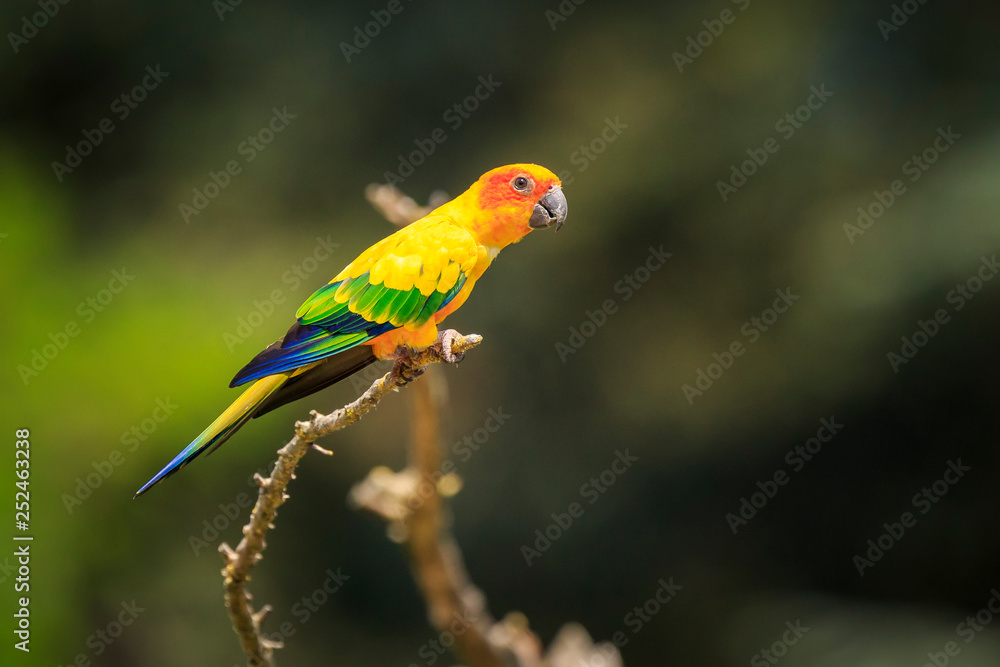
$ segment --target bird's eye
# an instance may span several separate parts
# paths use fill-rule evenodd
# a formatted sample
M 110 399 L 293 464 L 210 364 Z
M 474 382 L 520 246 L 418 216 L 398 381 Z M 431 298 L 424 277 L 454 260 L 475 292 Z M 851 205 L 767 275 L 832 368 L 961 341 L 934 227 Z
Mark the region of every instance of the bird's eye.
M 531 179 L 523 175 L 519 175 L 511 181 L 511 185 L 517 192 L 524 193 L 530 192 L 533 186 Z

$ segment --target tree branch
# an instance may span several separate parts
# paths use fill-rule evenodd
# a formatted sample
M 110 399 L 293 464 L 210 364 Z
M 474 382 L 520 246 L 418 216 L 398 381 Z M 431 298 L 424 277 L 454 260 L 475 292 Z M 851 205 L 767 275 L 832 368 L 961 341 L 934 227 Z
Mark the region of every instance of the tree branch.
M 278 458 L 268 478 L 254 476 L 259 486 L 258 498 L 248 522 L 243 529 L 244 536 L 235 550 L 223 543 L 219 548 L 225 563 L 222 573 L 224 579 L 225 599 L 233 627 L 247 656 L 250 667 L 273 666 L 273 649 L 282 645 L 262 637 L 261 622 L 269 610 L 267 604 L 255 613 L 245 587 L 252 567 L 262 559 L 262 553 L 266 546 L 265 535 L 272 526 L 277 508 L 289 498 L 285 491 L 300 460 L 317 439 L 355 423 L 379 403 L 386 394 L 409 383 L 430 364 L 448 361 L 448 349 L 458 355 L 482 342 L 482 337 L 475 334 L 462 336 L 451 330 L 443 333 L 437 344 L 421 351 L 405 353 L 399 357 L 391 371 L 375 381 L 365 393 L 353 402 L 327 415 L 312 411 L 312 420 L 296 422 L 294 437 L 278 451 Z
M 430 212 L 435 208 L 447 202 L 448 198 L 444 192 L 439 190 L 432 193 L 426 206 L 420 206 L 411 198 L 405 195 L 395 187 L 391 185 L 373 183 L 366 187 L 365 194 L 368 201 L 391 223 L 401 228 L 419 219 Z
M 447 520 L 442 496 L 454 495 L 462 485 L 455 474 L 441 474 L 441 441 L 438 414 L 446 392 L 444 379 L 431 367 L 423 380 L 412 387 L 413 413 L 408 468 L 398 473 L 379 466 L 351 490 L 349 498 L 354 505 L 377 515 L 388 522 L 390 538 L 405 544 L 415 580 L 426 602 L 431 625 L 440 632 L 451 632 L 457 653 L 471 667 L 552 667 L 568 665 L 603 665 L 607 667 L 622 667 L 620 654 L 611 643 L 595 644 L 582 626 L 570 622 L 561 629 L 547 652 L 539 638 L 529 629 L 527 617 L 514 611 L 497 623 L 488 612 L 485 596 L 469 579 L 458 544 L 446 528 Z M 455 632 L 456 621 L 462 629 Z
M 445 392 L 444 378 L 430 369 L 429 377 L 415 385 L 412 393 L 413 415 L 411 438 L 411 464 L 418 472 L 421 480 L 427 480 L 430 493 L 422 495 L 423 502 L 408 519 L 409 536 L 408 545 L 415 578 L 427 602 L 429 615 L 433 626 L 442 632 L 458 619 L 467 628 L 456 636 L 458 651 L 472 665 L 479 667 L 503 667 L 504 663 L 485 637 L 494 623 L 486 608 L 485 596 L 469 582 L 458 546 L 444 528 L 443 503 L 434 479 L 440 477 L 441 455 L 439 408 Z M 457 490 L 457 477 L 452 476 L 451 489 Z
M 445 526 L 445 510 L 442 497 L 454 495 L 462 485 L 455 474 L 441 474 L 441 441 L 438 415 L 447 392 L 444 378 L 430 368 L 424 381 L 414 385 L 409 467 L 397 474 L 382 466 L 373 469 L 366 478 L 352 489 L 349 498 L 353 504 L 372 512 L 387 521 L 390 538 L 406 545 L 414 578 L 426 601 L 431 625 L 443 633 L 457 621 L 461 622 L 464 631 L 452 633 L 458 653 L 473 667 L 562 667 L 566 665 L 603 665 L 607 667 L 623 667 L 620 655 L 612 643 L 595 644 L 582 626 L 571 623 L 561 628 L 546 655 L 541 641 L 528 627 L 527 617 L 517 612 L 508 613 L 499 624 L 488 613 L 485 595 L 469 581 L 459 546 Z M 370 203 L 395 225 L 404 226 L 427 214 L 447 198 L 442 194 L 433 194 L 427 207 L 421 207 L 392 185 L 372 184 L 364 192 Z

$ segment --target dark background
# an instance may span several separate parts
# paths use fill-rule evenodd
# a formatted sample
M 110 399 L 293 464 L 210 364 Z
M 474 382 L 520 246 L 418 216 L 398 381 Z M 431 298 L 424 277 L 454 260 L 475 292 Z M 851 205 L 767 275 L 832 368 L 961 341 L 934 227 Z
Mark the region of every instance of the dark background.
M 560 234 L 539 232 L 505 251 L 449 326 L 486 337 L 459 367 L 443 369 L 452 390 L 444 425 L 448 444 L 473 434 L 498 407 L 512 417 L 458 469 L 465 487 L 452 501 L 455 535 L 496 616 L 520 609 L 547 643 L 566 621 L 580 621 L 597 640 L 626 631 L 625 664 L 746 665 L 797 621 L 810 630 L 780 659 L 784 665 L 921 665 L 954 640 L 962 667 L 998 664 L 1000 644 L 996 622 L 969 637 L 958 625 L 984 607 L 999 586 L 996 333 L 1000 324 L 1000 281 L 988 281 L 959 311 L 947 296 L 997 253 L 1000 162 L 995 2 L 906 4 L 915 13 L 886 39 L 877 22 L 890 20 L 890 2 L 585 3 L 551 28 L 558 3 L 409 3 L 348 63 L 341 47 L 386 4 L 267 3 L 247 1 L 221 16 L 211 3 L 70 2 L 14 52 L 9 34 L 0 50 L 3 95 L 0 152 L 0 267 L 6 287 L 0 329 L 7 443 L 19 427 L 32 433 L 32 653 L 15 652 L 6 628 L 3 664 L 66 665 L 83 653 L 95 665 L 232 665 L 243 661 L 222 603 L 218 541 L 236 542 L 248 510 L 231 522 L 224 515 L 309 409 L 332 410 L 358 393 L 348 382 L 249 424 L 230 444 L 134 502 L 130 495 L 236 397 L 227 382 L 248 359 L 287 329 L 300 302 L 391 228 L 361 194 L 440 126 L 447 136 L 400 187 L 422 203 L 437 188 L 456 195 L 489 168 L 520 160 L 545 165 L 563 176 L 571 214 Z M 251 585 L 256 601 L 274 606 L 268 630 L 291 620 L 296 630 L 278 656 L 281 665 L 427 665 L 419 647 L 434 637 L 402 554 L 377 520 L 346 507 L 348 489 L 375 465 L 404 466 L 409 400 L 401 393 L 357 426 L 326 440 L 336 457 L 307 456 Z M 520 550 L 574 501 L 586 510 L 529 568 Z M 726 518 L 780 469 L 789 481 L 734 535 Z M 908 510 L 917 521 L 862 576 L 853 560 Z M 188 224 L 179 211 L 231 159 L 243 170 Z M 60 181 L 52 166 L 107 116 L 116 128 Z M 305 623 L 291 610 L 337 567 L 351 579 Z M 724 202 L 717 184 L 773 137 L 780 148 Z M 896 178 L 907 188 L 853 244 L 845 230 Z M 625 616 L 670 578 L 684 588 L 637 632 Z M 626 449 L 639 460 L 591 505 L 580 490 Z M 888 359 L 940 308 L 950 317 L 911 360 L 894 370 Z M 237 147 L 267 124 L 276 107 L 296 116 L 251 163 Z M 800 299 L 754 342 L 740 330 L 787 288 Z M 618 309 L 564 362 L 556 349 L 608 298 Z M 110 107 L 158 64 L 169 75 L 123 120 Z M 798 472 L 784 457 L 815 435 L 824 417 L 844 427 Z M 680 72 L 673 56 L 729 8 L 735 19 Z M 627 302 L 615 284 L 645 263 L 651 246 L 673 254 Z M 746 351 L 691 403 L 683 391 L 737 340 Z M 490 75 L 501 84 L 455 129 L 442 116 Z M 903 164 L 933 145 L 940 127 L 960 137 L 914 182 Z M 809 99 L 811 85 L 833 93 L 789 138 L 774 125 Z M 914 506 L 913 498 L 959 460 L 970 469 L 935 504 Z M 317 248 L 317 236 L 340 247 L 298 284 L 284 278 Z M 91 639 L 133 601 L 143 610 L 109 647 Z M 0 30 L 17 33 L 39 5 L 19 0 L 0 9 Z M 83 308 L 121 270 L 135 277 L 98 312 Z M 118 450 L 118 467 L 79 503 L 67 499 Z M 257 308 L 272 313 L 235 345 L 229 337 Z M 190 538 L 204 536 L 206 520 L 225 526 L 196 556 Z M 64 343 L 42 369 L 25 372 L 53 339 Z M 595 139 L 614 120 L 627 126 L 605 146 Z M 153 432 L 130 448 L 125 433 L 144 422 Z M 153 421 L 158 401 L 175 406 L 161 424 Z M 6 601 L 14 575 L 0 571 Z M 259 307 L 277 289 L 283 303 Z

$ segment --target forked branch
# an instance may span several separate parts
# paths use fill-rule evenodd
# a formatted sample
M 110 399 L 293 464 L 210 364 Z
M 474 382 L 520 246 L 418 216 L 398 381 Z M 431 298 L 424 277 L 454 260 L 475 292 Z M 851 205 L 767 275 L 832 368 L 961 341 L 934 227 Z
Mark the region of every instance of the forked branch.
M 312 411 L 312 420 L 296 422 L 294 437 L 278 451 L 278 458 L 268 478 L 255 475 L 259 488 L 257 500 L 248 522 L 243 529 L 243 537 L 235 551 L 224 542 L 219 548 L 225 563 L 222 573 L 224 579 L 225 599 L 233 627 L 252 667 L 273 665 L 273 650 L 281 644 L 270 641 L 261 633 L 261 622 L 269 610 L 267 605 L 255 612 L 246 585 L 251 569 L 259 561 L 266 546 L 265 538 L 279 508 L 288 498 L 286 491 L 299 462 L 316 440 L 355 423 L 376 406 L 385 395 L 408 384 L 430 364 L 451 361 L 482 341 L 482 337 L 475 334 L 464 336 L 450 330 L 442 333 L 437 344 L 421 351 L 405 354 L 398 359 L 390 372 L 379 378 L 355 401 L 327 415 Z

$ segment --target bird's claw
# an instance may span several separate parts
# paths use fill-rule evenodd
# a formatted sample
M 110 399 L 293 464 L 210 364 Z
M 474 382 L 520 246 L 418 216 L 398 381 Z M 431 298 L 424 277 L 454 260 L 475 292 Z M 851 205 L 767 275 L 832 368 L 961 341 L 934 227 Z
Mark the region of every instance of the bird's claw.
M 439 333 L 438 338 L 438 343 L 440 347 L 443 360 L 447 363 L 456 364 L 462 361 L 465 355 L 464 351 L 458 352 L 453 352 L 452 347 L 454 342 L 462 338 L 461 334 L 452 329 L 448 329 Z
M 397 351 L 396 360 L 393 369 L 393 374 L 399 379 L 401 384 L 407 384 L 415 380 L 424 373 L 424 368 L 416 366 L 412 363 L 412 354 L 410 348 L 406 347 L 400 347 Z
M 412 382 L 425 373 L 425 369 L 421 367 L 406 366 L 405 368 L 401 369 L 400 376 L 407 383 Z
M 414 359 L 425 359 L 421 354 L 415 355 L 413 350 L 405 346 L 400 346 L 396 351 L 396 358 L 392 373 L 398 385 L 405 385 L 420 377 L 425 371 L 426 361 L 418 362 Z M 440 353 L 440 359 L 447 363 L 456 364 L 462 361 L 465 355 L 464 351 L 454 351 L 453 346 L 455 342 L 460 340 L 464 337 L 455 330 L 449 329 L 439 332 L 435 345 Z

